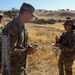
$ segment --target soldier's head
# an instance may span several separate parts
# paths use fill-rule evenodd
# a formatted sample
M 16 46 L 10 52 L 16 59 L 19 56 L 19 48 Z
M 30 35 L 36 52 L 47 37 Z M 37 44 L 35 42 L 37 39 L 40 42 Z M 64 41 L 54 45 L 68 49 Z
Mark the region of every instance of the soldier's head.
M 22 19 L 25 23 L 30 22 L 30 20 L 36 15 L 34 13 L 35 9 L 32 5 L 25 3 L 24 2 L 20 8 L 19 15 L 19 16 L 23 18 Z
M 0 23 L 3 17 L 3 13 L 0 13 Z
M 74 21 L 72 20 L 67 20 L 67 22 L 66 20 L 64 24 L 63 24 L 66 31 L 71 31 L 74 25 Z

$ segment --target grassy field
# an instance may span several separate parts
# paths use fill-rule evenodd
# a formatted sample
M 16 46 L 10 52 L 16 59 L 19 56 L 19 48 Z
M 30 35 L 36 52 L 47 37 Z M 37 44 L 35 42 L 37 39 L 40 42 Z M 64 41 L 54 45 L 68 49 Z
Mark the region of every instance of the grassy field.
M 29 23 L 25 25 L 27 25 L 27 26 L 29 38 L 28 40 L 29 44 L 34 43 L 32 44 L 36 44 L 40 47 L 38 47 L 36 53 L 32 55 L 28 55 L 27 60 L 27 69 L 28 75 L 58 75 L 58 65 L 57 67 L 58 63 L 58 60 L 60 52 L 59 48 L 57 48 L 51 45 L 51 44 L 55 42 L 55 36 L 58 35 L 59 37 L 64 30 L 63 26 L 61 25 L 64 23 L 60 23 L 50 24 L 42 25 Z M 5 24 L 10 20 L 9 17 L 7 21 L 7 18 L 6 18 L 4 19 L 3 19 L 2 23 Z M 75 64 L 73 64 L 73 75 L 75 75 Z
M 29 43 L 39 44 L 37 45 L 39 46 L 37 50 L 39 50 L 33 55 L 28 55 L 28 60 L 27 61 L 28 65 L 27 63 L 28 67 L 27 70 L 29 75 L 58 75 L 58 67 L 57 67 L 59 55 L 60 54 L 60 50 L 57 48 L 52 46 L 51 44 L 54 42 L 55 42 L 55 36 L 58 35 L 59 37 L 64 30 L 63 25 L 62 27 L 62 23 L 57 23 L 55 24 L 44 25 L 32 24 L 27 24 L 28 31 L 29 35 Z M 75 70 L 75 65 L 73 65 L 73 75 L 75 75 L 75 71 L 74 68 Z

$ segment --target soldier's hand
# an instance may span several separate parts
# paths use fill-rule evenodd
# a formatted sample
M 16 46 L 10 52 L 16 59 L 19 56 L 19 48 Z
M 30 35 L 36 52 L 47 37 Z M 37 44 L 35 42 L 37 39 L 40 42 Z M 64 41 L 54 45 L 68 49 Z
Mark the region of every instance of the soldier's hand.
M 57 44 L 58 41 L 59 43 L 59 39 L 57 35 L 56 36 L 55 38 Z
M 28 47 L 25 51 L 26 54 L 33 54 L 38 50 L 36 48 Z
M 55 44 L 56 47 L 60 47 L 60 44 L 58 43 Z

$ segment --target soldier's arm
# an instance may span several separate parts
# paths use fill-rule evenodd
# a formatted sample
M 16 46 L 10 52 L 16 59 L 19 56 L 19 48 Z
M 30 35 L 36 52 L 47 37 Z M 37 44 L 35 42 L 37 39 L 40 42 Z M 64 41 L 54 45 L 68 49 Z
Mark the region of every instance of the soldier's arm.
M 69 40 L 69 44 L 67 45 L 60 45 L 60 49 L 64 51 L 73 51 L 75 48 L 75 33 Z
M 7 30 L 9 35 L 15 36 L 19 35 L 18 34 L 17 30 L 18 32 L 17 26 L 15 22 L 10 22 L 7 26 Z
M 14 36 L 16 35 L 16 37 L 18 33 L 17 30 L 18 32 L 17 23 L 13 21 L 10 21 L 4 28 L 2 31 L 3 33 L 7 33 Z

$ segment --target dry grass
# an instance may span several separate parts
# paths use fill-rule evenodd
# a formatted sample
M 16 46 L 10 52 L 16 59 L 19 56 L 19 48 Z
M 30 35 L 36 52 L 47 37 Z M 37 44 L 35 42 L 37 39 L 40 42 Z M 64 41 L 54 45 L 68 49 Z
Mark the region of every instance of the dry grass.
M 55 36 L 58 35 L 58 36 L 62 34 L 61 33 L 65 30 L 64 29 L 61 22 L 61 24 L 59 23 L 57 23 L 54 25 L 45 25 L 31 24 L 27 24 L 27 26 L 29 34 L 29 43 L 39 44 L 37 45 L 39 45 L 38 50 L 34 55 L 28 55 L 28 62 L 27 60 L 28 64 L 28 71 L 29 75 L 58 75 L 58 66 L 57 68 L 58 60 L 60 52 L 57 52 L 58 56 L 57 54 L 57 58 L 55 55 L 57 53 L 52 50 L 55 50 L 53 49 L 60 50 L 51 46 L 52 43 L 55 42 Z M 74 71 L 75 68 L 73 64 L 73 72 L 74 74 L 73 75 L 75 74 L 75 69 Z
M 38 46 L 37 51 L 34 55 L 28 55 L 27 60 L 27 69 L 28 75 L 58 75 L 58 67 L 57 67 L 59 55 L 60 54 L 59 49 L 52 47 L 52 45 L 51 45 L 54 41 L 55 43 L 55 37 L 56 35 L 60 36 L 63 31 L 64 31 L 64 29 L 62 25 L 62 23 L 50 24 L 44 25 L 34 24 L 28 23 L 27 26 L 29 38 L 28 42 L 30 43 L 28 44 L 35 43 L 33 44 L 38 44 L 39 48 Z M 73 72 L 74 74 L 72 75 L 75 75 L 75 63 L 73 66 Z M 7 22 L 4 22 L 5 25 L 8 21 L 5 21 Z M 58 51 L 59 52 L 56 51 L 57 49 Z

